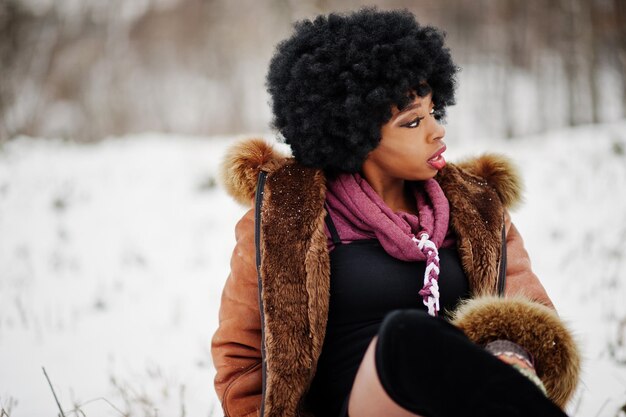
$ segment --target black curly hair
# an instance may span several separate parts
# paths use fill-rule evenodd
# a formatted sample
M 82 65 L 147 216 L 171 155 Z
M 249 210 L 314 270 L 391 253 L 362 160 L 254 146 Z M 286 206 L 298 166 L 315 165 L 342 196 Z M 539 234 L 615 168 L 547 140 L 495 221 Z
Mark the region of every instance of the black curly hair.
M 291 147 L 295 158 L 304 165 L 323 169 L 329 172 L 358 172 L 368 153 L 377 146 L 381 138 L 381 127 L 390 119 L 392 105 L 402 109 L 414 100 L 416 94 L 422 97 L 431 92 L 437 118 L 443 118 L 446 106 L 454 104 L 455 76 L 458 69 L 452 61 L 449 50 L 444 45 L 444 33 L 433 27 L 419 25 L 409 10 L 380 11 L 375 8 L 365 8 L 350 14 L 331 14 L 297 22 L 292 36 L 280 43 L 270 63 L 266 85 L 271 98 L 274 117 L 273 124 Z

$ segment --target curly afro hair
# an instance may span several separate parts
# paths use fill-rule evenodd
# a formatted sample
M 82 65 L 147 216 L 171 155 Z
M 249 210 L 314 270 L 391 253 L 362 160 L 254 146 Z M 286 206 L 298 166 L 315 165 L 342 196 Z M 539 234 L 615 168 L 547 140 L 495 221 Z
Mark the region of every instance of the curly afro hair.
M 392 105 L 402 109 L 414 100 L 416 94 L 422 97 L 431 92 L 437 118 L 443 118 L 446 106 L 454 104 L 455 76 L 458 69 L 452 61 L 449 50 L 444 45 L 444 34 L 434 27 L 419 25 L 408 10 L 380 11 L 374 8 L 366 8 L 347 15 L 331 14 L 297 22 L 292 36 L 279 44 L 270 64 L 266 84 L 271 97 L 274 117 L 273 124 L 291 147 L 295 158 L 304 165 L 323 169 L 328 172 L 358 172 L 368 153 L 378 146 L 381 128 L 390 118 Z

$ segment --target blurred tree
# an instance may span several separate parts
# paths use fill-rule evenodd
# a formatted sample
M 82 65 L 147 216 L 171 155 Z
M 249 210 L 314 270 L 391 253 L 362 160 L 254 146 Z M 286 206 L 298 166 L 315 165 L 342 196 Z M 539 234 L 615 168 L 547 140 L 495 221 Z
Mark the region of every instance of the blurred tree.
M 626 117 L 626 3 L 622 0 L 613 0 L 613 11 L 612 15 L 614 18 L 612 27 L 613 31 L 613 42 L 611 42 L 612 48 L 615 53 L 616 59 L 613 60 L 617 69 L 617 73 L 620 74 L 622 85 L 621 91 L 622 97 L 622 117 Z
M 264 85 L 265 72 L 275 44 L 288 35 L 292 21 L 331 11 L 346 12 L 371 3 L 364 0 L 113 0 L 104 2 L 5 0 L 0 3 L 0 140 L 22 134 L 47 137 L 63 137 L 84 141 L 144 131 L 160 131 L 204 135 L 266 131 L 271 117 Z M 563 0 L 548 2 L 530 2 L 522 0 L 378 0 L 379 8 L 409 8 L 421 22 L 445 28 L 455 60 L 462 68 L 458 109 L 448 131 L 467 138 L 474 136 L 514 137 L 564 125 L 613 120 L 626 116 L 626 2 L 619 0 Z

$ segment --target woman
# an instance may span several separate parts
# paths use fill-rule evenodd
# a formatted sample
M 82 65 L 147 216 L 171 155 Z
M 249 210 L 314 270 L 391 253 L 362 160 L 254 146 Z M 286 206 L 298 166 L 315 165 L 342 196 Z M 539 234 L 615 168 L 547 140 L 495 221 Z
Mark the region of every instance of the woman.
M 420 26 L 409 12 L 365 9 L 348 15 L 332 14 L 296 24 L 294 34 L 279 45 L 270 65 L 267 84 L 272 100 L 275 126 L 292 149 L 293 157 L 282 156 L 261 140 L 250 140 L 233 147 L 225 161 L 224 177 L 228 191 L 241 203 L 253 206 L 236 226 L 237 241 L 222 299 L 218 329 L 212 341 L 216 388 L 226 416 L 413 416 L 564 415 L 561 410 L 574 391 L 578 378 L 579 358 L 572 338 L 560 321 L 545 290 L 533 272 L 521 238 L 506 211 L 520 201 L 520 180 L 503 157 L 485 156 L 456 165 L 444 162 L 444 128 L 438 123 L 454 100 L 456 70 L 438 29 Z

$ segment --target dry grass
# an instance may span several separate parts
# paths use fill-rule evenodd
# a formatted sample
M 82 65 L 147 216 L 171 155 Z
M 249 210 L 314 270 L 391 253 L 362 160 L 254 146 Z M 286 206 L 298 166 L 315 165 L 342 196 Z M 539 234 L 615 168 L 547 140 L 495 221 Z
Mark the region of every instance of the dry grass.
M 157 384 L 152 384 L 152 388 L 156 385 L 157 389 L 149 389 L 144 385 L 139 387 L 112 375 L 109 379 L 114 395 L 118 401 L 112 401 L 104 397 L 99 397 L 84 401 L 73 400 L 72 408 L 64 410 L 61 403 L 58 399 L 51 380 L 44 368 L 44 374 L 58 407 L 58 416 L 63 417 L 75 416 L 80 417 L 86 417 L 90 415 L 86 409 L 95 404 L 103 405 L 115 414 L 124 417 L 159 417 L 159 404 L 172 399 L 173 395 L 177 397 L 179 413 L 178 417 L 186 417 L 187 413 L 185 403 L 185 396 L 186 388 L 184 384 L 175 385 L 170 383 L 163 375 L 159 367 L 154 367 L 146 370 L 146 374 L 149 379 Z M 9 397 L 5 404 L 0 401 L 0 417 L 10 417 L 18 403 L 15 398 Z M 213 406 L 208 415 L 213 415 Z

